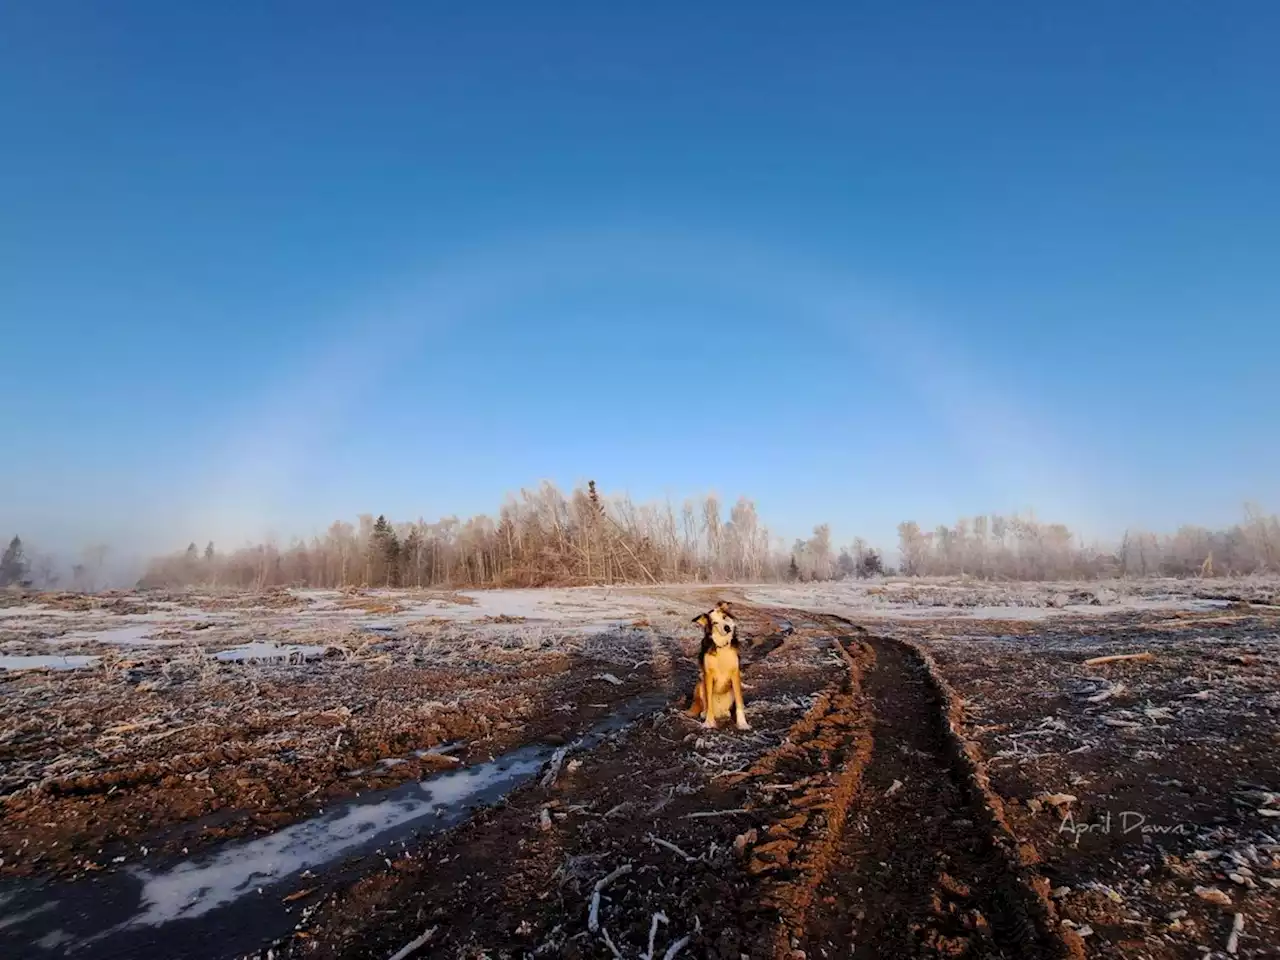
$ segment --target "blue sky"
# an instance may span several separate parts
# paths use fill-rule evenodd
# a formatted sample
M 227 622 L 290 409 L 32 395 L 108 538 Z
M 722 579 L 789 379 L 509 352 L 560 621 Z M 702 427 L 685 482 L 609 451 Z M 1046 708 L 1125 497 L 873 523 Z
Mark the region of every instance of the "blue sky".
M 8 4 L 0 15 L 0 339 L 9 398 L 1 413 L 0 528 L 61 547 L 99 538 L 164 543 L 313 531 L 365 510 L 402 518 L 493 511 L 506 493 L 548 478 L 566 487 L 589 478 L 641 500 L 700 493 L 753 496 L 765 520 L 789 539 L 826 519 L 840 542 L 860 533 L 888 545 L 901 518 L 932 525 L 977 512 L 1031 509 L 1104 538 L 1129 524 L 1230 523 L 1248 498 L 1276 507 L 1280 460 L 1275 358 L 1280 347 L 1280 7 L 1267 3 L 880 4 L 646 4 L 622 13 L 588 4 L 97 4 Z

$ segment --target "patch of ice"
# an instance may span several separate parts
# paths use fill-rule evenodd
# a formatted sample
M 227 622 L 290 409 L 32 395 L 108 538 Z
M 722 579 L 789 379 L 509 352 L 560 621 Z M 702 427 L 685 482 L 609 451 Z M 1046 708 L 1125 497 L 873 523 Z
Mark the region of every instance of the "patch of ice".
M 65 931 L 60 929 L 51 931 L 34 941 L 35 944 L 43 949 L 51 951 L 64 946 L 73 942 L 76 938 Z
M 211 655 L 214 659 L 224 662 L 249 662 L 272 661 L 299 662 L 322 657 L 328 647 L 317 645 L 280 645 L 268 642 L 255 641 L 241 646 L 221 651 Z
M 1204 610 L 1223 609 L 1230 607 L 1233 601 L 1222 599 L 1195 599 L 1190 602 L 1190 606 L 1194 609 Z
M 134 875 L 142 881 L 141 913 L 125 922 L 124 926 L 155 926 L 179 919 L 198 917 L 268 884 L 310 867 L 316 867 L 329 862 L 389 831 L 419 818 L 443 816 L 446 811 L 458 811 L 485 792 L 509 782 L 514 783 L 534 774 L 546 759 L 542 751 L 504 764 L 495 762 L 441 774 L 414 786 L 414 794 L 371 804 L 354 805 L 281 830 L 257 840 L 227 848 L 201 862 L 189 861 L 166 871 L 133 870 Z
M 28 656 L 0 656 L 0 670 L 18 671 L 43 669 L 56 670 L 69 670 L 95 667 L 101 658 L 92 656 L 68 656 L 36 655 Z
M 30 909 L 0 916 L 0 930 L 23 923 L 31 918 L 55 909 L 58 901 L 52 901 Z
M 55 642 L 59 644 L 74 643 L 118 645 L 123 646 L 148 645 L 162 645 L 175 642 L 171 640 L 150 638 L 154 628 L 146 625 L 133 625 L 97 631 L 75 631 L 57 637 Z
M 176 621 L 197 621 L 201 622 L 220 621 L 231 621 L 239 618 L 237 614 L 224 611 L 204 611 L 194 608 L 183 608 L 175 606 L 174 608 L 160 611 L 150 611 L 146 613 L 123 615 L 129 622 L 147 622 L 172 623 Z

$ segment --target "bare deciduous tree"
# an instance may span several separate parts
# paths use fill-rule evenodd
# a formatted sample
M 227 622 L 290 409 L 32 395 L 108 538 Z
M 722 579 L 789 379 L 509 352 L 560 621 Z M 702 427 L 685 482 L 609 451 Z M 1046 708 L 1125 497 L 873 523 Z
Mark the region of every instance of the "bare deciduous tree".
M 201 560 L 193 547 L 152 562 L 142 584 L 162 586 L 199 583 L 258 588 L 292 585 L 335 587 L 399 585 L 420 587 L 525 586 L 727 580 L 743 582 L 881 575 L 881 554 L 859 537 L 842 552 L 833 547 L 829 525 L 821 524 L 789 549 L 770 535 L 749 498 L 738 498 L 725 519 L 718 497 L 684 501 L 678 517 L 672 505 L 636 505 L 626 496 L 605 496 L 592 483 L 566 497 L 550 483 L 508 499 L 496 519 L 488 516 L 395 524 L 371 514 L 360 515 L 357 527 L 341 521 L 310 541 L 296 540 L 283 549 L 271 541 L 229 553 L 214 553 L 211 543 Z M 1115 553 L 1082 544 L 1066 525 L 1040 522 L 1033 516 L 978 516 L 926 532 L 913 520 L 898 525 L 901 572 L 906 575 L 958 575 L 1011 579 L 1055 579 L 1132 575 L 1204 576 L 1280 570 L 1280 520 L 1250 506 L 1243 523 L 1221 532 L 1186 525 L 1169 537 L 1130 529 Z M 101 546 L 76 569 L 76 585 L 91 581 L 106 552 Z

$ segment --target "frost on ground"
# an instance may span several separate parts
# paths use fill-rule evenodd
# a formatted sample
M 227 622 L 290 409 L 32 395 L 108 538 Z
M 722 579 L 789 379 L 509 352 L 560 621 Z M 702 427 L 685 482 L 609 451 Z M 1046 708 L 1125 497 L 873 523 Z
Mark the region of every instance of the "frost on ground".
M 1031 630 L 974 634 L 956 620 L 900 630 L 928 647 L 965 705 L 965 733 L 979 746 L 1013 832 L 1047 879 L 1065 922 L 1088 931 L 1091 957 L 1180 956 L 1219 950 L 1230 939 L 1236 916 L 1249 917 L 1245 931 L 1234 939 L 1241 955 L 1260 956 L 1280 939 L 1280 716 L 1280 609 L 1244 605 L 1228 610 L 1185 610 L 1153 615 L 1126 610 L 1102 622 L 1078 620 L 1047 621 Z
M 170 825 L 218 815 L 195 839 L 202 844 L 296 821 L 336 798 L 390 786 L 492 755 L 542 736 L 569 736 L 669 674 L 679 653 L 671 637 L 695 634 L 688 604 L 637 593 L 557 590 L 436 595 L 409 591 L 282 591 L 259 595 L 212 594 L 8 597 L 0 628 L 0 873 L 93 872 L 116 857 L 192 844 L 154 838 Z M 462 746 L 446 755 L 434 749 L 456 741 Z
M 776 585 L 743 588 L 745 598 L 754 603 L 784 605 L 813 612 L 837 613 L 845 616 L 930 619 L 949 616 L 997 620 L 1035 620 L 1053 616 L 1107 614 L 1119 612 L 1197 610 L 1219 609 L 1239 600 L 1264 604 L 1280 604 L 1280 582 L 1274 578 L 1193 581 L 1165 579 L 1133 581 L 998 583 L 951 578 L 935 578 Z
M 457 593 L 407 590 L 373 590 L 354 592 L 315 590 L 275 591 L 261 595 L 194 593 L 175 595 L 143 593 L 90 596 L 67 594 L 21 596 L 0 594 L 0 653 L 7 654 L 80 653 L 101 654 L 106 647 L 173 647 L 211 652 L 258 642 L 312 644 L 362 633 L 394 633 L 453 624 L 499 628 L 521 625 L 552 630 L 594 631 L 628 624 L 635 619 L 659 613 L 671 604 L 640 592 L 590 588 L 578 589 L 470 591 Z
M 931 946 L 902 944 L 901 956 L 979 955 L 999 901 L 986 879 L 1015 882 L 1006 865 L 971 855 L 985 827 L 944 761 L 952 733 L 974 746 L 1024 867 L 1044 883 L 1061 929 L 1075 931 L 1094 956 L 1174 958 L 1234 948 L 1238 957 L 1258 957 L 1280 937 L 1280 617 L 1274 581 L 1008 584 L 890 580 L 858 583 L 465 592 L 373 591 L 0 596 L 0 817 L 0 954 L 21 930 L 46 951 L 61 949 L 70 934 L 46 914 L 4 924 L 41 903 L 4 904 L 7 883 L 26 893 L 48 879 L 75 881 L 59 890 L 100 892 L 125 877 L 142 891 L 133 915 L 110 906 L 108 928 L 128 916 L 151 932 L 177 917 L 209 919 L 233 903 L 269 901 L 299 933 L 289 956 L 385 957 L 434 929 L 431 948 L 546 949 L 568 956 L 656 955 L 681 943 L 686 955 L 771 956 L 777 909 L 790 925 L 782 947 L 847 956 L 848 937 L 929 932 Z M 735 603 L 747 637 L 743 679 L 752 730 L 706 730 L 684 713 L 700 634 L 690 619 L 720 598 Z M 624 736 L 581 747 L 583 734 L 655 695 L 660 702 Z M 498 809 L 478 815 L 466 808 L 510 772 L 528 779 Z M 935 717 L 920 650 L 954 693 L 955 712 Z M 358 863 L 359 880 L 308 877 L 334 858 Z M 936 898 L 908 896 L 912 876 L 934 883 Z M 449 831 L 413 836 L 438 810 Z M 893 840 L 878 847 L 881 823 L 893 823 Z M 844 817 L 847 843 L 831 845 Z M 858 918 L 845 907 L 872 903 Z
M 98 658 L 86 656 L 68 656 L 40 655 L 20 656 L 0 655 L 0 670 L 12 671 L 35 670 L 66 670 L 91 668 L 97 665 Z

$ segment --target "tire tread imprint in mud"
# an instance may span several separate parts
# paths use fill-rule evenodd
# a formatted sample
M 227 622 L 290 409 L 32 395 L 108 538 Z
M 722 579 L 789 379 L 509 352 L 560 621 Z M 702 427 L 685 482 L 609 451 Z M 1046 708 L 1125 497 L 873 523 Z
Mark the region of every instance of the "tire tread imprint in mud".
M 1005 826 L 998 798 L 991 793 L 977 751 L 957 734 L 962 706 L 924 653 L 914 646 L 888 637 L 867 637 L 877 664 L 863 682 L 873 713 L 873 753 L 861 780 L 861 795 L 838 832 L 836 859 L 826 872 L 801 934 L 793 942 L 808 956 L 898 957 L 1083 958 L 1082 944 L 1071 931 L 1061 931 L 1042 883 L 1018 857 L 1016 843 Z

